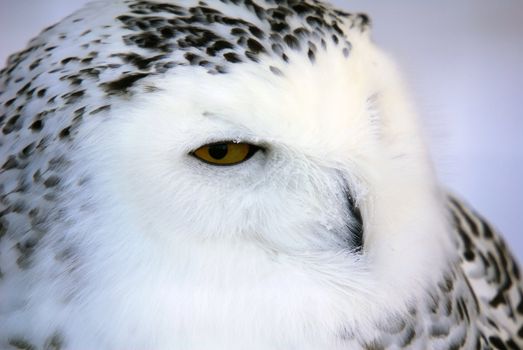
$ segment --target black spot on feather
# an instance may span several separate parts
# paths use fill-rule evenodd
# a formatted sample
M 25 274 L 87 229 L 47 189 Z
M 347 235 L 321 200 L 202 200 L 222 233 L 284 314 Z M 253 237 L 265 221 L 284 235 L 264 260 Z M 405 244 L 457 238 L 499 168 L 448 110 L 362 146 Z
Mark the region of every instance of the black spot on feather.
M 131 74 L 124 75 L 117 79 L 107 83 L 102 84 L 105 91 L 111 94 L 124 93 L 128 92 L 128 89 L 132 87 L 135 82 L 148 76 L 150 73 L 135 73 Z

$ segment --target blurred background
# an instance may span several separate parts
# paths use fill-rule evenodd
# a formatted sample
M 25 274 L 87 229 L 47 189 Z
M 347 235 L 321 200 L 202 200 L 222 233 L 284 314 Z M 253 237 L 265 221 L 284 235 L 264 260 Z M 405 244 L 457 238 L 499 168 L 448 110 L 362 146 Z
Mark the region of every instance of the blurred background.
M 350 12 L 367 12 L 373 20 L 373 39 L 394 57 L 403 71 L 424 122 L 439 176 L 443 184 L 465 199 L 502 231 L 514 253 L 523 262 L 523 22 L 523 0 L 448 0 L 430 1 L 408 0 L 391 1 L 369 0 L 333 0 L 338 6 Z M 28 40 L 45 27 L 52 24 L 81 6 L 89 0 L 0 0 L 0 66 L 4 65 L 7 54 L 23 48 Z

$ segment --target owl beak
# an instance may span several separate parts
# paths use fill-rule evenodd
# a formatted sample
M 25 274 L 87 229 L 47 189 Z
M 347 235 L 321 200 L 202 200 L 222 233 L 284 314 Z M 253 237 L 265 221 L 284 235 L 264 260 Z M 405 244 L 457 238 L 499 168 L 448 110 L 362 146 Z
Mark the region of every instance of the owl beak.
M 345 197 L 347 201 L 348 208 L 351 215 L 351 219 L 348 228 L 350 232 L 350 237 L 349 241 L 352 247 L 352 250 L 357 253 L 361 253 L 363 251 L 364 241 L 364 228 L 363 221 L 360 209 L 356 204 L 354 197 L 347 187 L 344 192 L 345 192 Z

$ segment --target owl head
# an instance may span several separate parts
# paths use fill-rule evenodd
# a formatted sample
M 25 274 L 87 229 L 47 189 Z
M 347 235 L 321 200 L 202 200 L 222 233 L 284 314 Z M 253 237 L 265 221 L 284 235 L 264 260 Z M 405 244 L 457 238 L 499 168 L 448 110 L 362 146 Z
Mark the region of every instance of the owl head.
M 6 109 L 3 131 L 11 145 L 8 154 L 28 153 L 18 160 L 10 179 L 34 182 L 30 194 L 38 213 L 47 213 L 44 222 L 50 249 L 81 252 L 71 263 L 82 271 L 82 279 L 100 271 L 111 271 L 105 278 L 129 275 L 135 266 L 162 266 L 165 272 L 200 261 L 202 268 L 222 267 L 218 275 L 224 280 L 240 271 L 260 271 L 258 261 L 302 265 L 352 296 L 352 311 L 360 301 L 378 300 L 377 305 L 393 305 L 392 300 L 406 300 L 423 288 L 425 279 L 442 266 L 448 241 L 445 213 L 415 112 L 394 64 L 371 42 L 368 16 L 343 12 L 317 1 L 188 1 L 175 2 L 136 1 L 96 2 L 44 31 L 25 51 L 11 57 L 1 83 L 15 93 L 2 95 Z

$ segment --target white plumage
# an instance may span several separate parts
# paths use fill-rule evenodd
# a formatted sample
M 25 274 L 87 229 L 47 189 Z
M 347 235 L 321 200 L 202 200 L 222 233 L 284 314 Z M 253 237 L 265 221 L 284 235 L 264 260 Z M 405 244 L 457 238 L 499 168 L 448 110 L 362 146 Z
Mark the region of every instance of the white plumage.
M 452 222 L 446 198 L 435 179 L 413 108 L 392 62 L 368 40 L 368 17 L 343 13 L 317 2 L 185 1 L 164 3 L 133 1 L 97 1 L 34 38 L 27 50 L 11 57 L 1 76 L 2 138 L 0 266 L 0 343 L 2 347 L 84 349 L 276 349 L 487 348 L 499 341 L 521 345 L 521 311 L 516 307 L 522 295 L 515 264 L 495 273 L 480 257 L 488 227 L 456 203 L 451 206 L 455 218 Z M 194 151 L 217 143 L 222 146 L 252 145 L 253 156 L 229 167 L 201 162 Z M 496 315 L 497 330 L 489 324 L 487 307 L 493 286 L 504 293 L 503 312 Z M 492 242 L 496 260 L 512 261 L 509 254 Z M 506 277 L 512 282 L 508 289 L 500 282 Z

